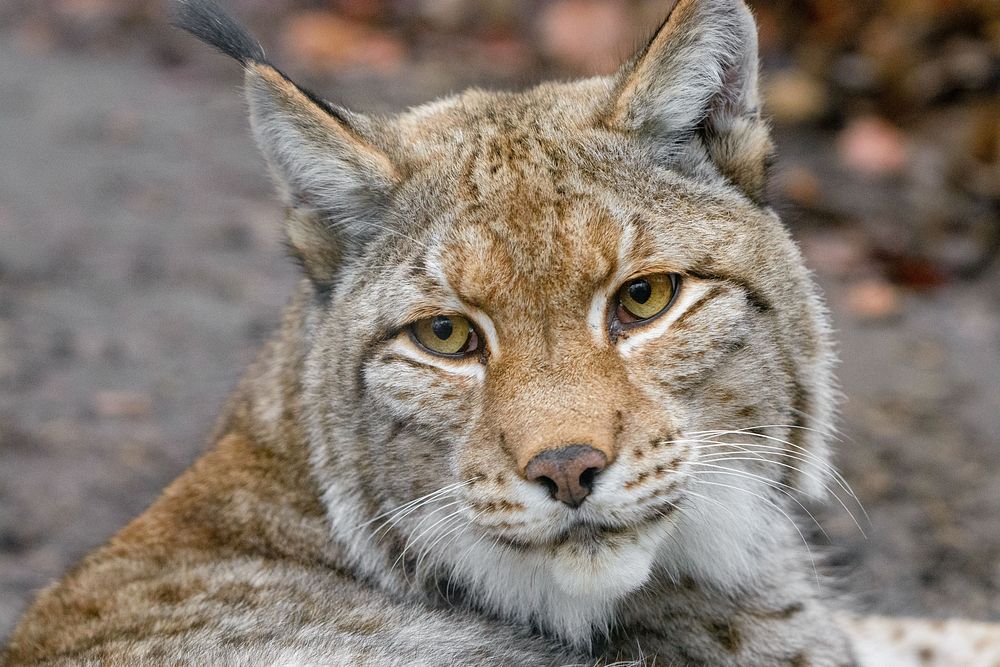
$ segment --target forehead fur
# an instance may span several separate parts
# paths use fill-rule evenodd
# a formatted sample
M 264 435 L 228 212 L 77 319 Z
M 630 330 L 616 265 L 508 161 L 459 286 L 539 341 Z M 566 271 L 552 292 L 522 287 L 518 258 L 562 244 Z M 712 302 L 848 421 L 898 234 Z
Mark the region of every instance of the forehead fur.
M 579 82 L 546 84 L 521 93 L 497 93 L 474 90 L 410 110 L 392 122 L 394 144 L 405 147 L 408 178 L 398 191 L 399 222 L 435 246 L 430 261 L 439 263 L 452 287 L 467 291 L 463 296 L 476 305 L 493 292 L 518 280 L 539 281 L 559 274 L 581 276 L 592 282 L 603 280 L 620 267 L 623 237 L 629 235 L 628 250 L 634 255 L 663 253 L 663 237 L 674 232 L 679 264 L 694 262 L 694 248 L 719 235 L 711 228 L 739 220 L 745 232 L 755 228 L 745 224 L 749 218 L 770 219 L 737 191 L 679 173 L 658 162 L 651 142 L 607 127 L 599 120 L 611 98 L 612 82 L 602 77 Z M 721 236 L 731 243 L 739 232 L 731 229 Z
M 487 141 L 513 134 L 535 133 L 544 136 L 562 134 L 594 125 L 599 112 L 610 100 L 613 84 L 609 78 L 598 77 L 581 81 L 546 83 L 522 92 L 500 92 L 471 89 L 457 95 L 416 107 L 397 117 L 394 125 L 407 147 L 407 160 L 419 167 L 435 161 L 441 156 L 441 151 L 462 149 L 472 140 Z M 498 146 L 498 156 L 515 154 Z

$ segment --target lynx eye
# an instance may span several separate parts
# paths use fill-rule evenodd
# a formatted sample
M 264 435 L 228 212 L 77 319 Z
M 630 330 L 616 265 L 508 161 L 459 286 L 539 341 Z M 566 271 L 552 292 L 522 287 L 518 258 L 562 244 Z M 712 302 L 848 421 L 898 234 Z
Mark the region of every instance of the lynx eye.
M 656 317 L 670 306 L 676 294 L 679 283 L 679 275 L 662 273 L 641 277 L 628 281 L 619 288 L 617 297 L 618 301 L 616 312 L 617 319 L 623 324 L 639 323 Z
M 438 315 L 420 320 L 411 325 L 411 335 L 420 346 L 431 353 L 443 356 L 461 357 L 476 351 L 479 346 L 479 337 L 467 319 L 460 315 Z

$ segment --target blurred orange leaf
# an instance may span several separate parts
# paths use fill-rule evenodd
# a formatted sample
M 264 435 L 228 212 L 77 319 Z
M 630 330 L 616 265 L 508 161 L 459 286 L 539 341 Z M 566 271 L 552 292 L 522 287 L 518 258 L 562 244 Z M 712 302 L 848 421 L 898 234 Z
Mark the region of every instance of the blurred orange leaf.
M 326 11 L 306 11 L 292 15 L 284 27 L 281 37 L 282 44 L 287 52 L 306 66 L 318 69 L 335 70 L 356 68 L 373 70 L 385 73 L 397 72 L 403 65 L 406 57 L 406 50 L 401 40 L 391 34 L 361 22 L 341 17 Z
M 884 176 L 901 172 L 905 166 L 908 158 L 908 152 L 903 134 L 899 129 L 877 116 L 864 116 L 853 119 L 841 132 L 837 139 L 839 156 L 844 165 L 853 170 L 867 175 Z

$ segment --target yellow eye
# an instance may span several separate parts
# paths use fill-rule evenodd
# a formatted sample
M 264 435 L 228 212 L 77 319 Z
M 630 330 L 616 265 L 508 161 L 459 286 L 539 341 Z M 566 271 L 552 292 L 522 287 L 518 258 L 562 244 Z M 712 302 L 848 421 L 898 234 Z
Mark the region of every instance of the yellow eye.
M 648 320 L 660 314 L 671 304 L 676 293 L 679 281 L 677 274 L 668 274 L 662 273 L 637 278 L 626 283 L 619 288 L 618 295 L 618 306 L 616 313 L 620 322 L 627 324 Z
M 446 356 L 463 356 L 477 350 L 479 346 L 478 336 L 467 319 L 459 315 L 440 315 L 419 320 L 411 326 L 411 332 L 417 343 L 431 353 Z

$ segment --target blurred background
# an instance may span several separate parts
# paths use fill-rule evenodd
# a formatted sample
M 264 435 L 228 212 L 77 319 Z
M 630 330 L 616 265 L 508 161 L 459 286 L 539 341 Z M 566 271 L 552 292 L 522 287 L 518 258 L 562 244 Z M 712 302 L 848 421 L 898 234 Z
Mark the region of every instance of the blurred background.
M 0 453 L 0 641 L 34 593 L 138 513 L 204 449 L 213 418 L 258 345 L 274 328 L 296 276 L 281 247 L 280 209 L 248 134 L 236 65 L 168 26 L 160 0 L 6 0 L 0 8 Z M 760 24 L 766 110 L 773 120 L 779 155 L 771 185 L 773 200 L 796 236 L 830 303 L 840 347 L 844 410 L 837 461 L 870 515 L 870 523 L 855 509 L 867 538 L 837 503 L 817 514 L 829 537 L 816 533 L 846 592 L 857 604 L 880 612 L 1000 619 L 1000 233 L 1000 4 L 994 0 L 761 0 L 751 3 Z M 335 101 L 366 111 L 391 111 L 472 85 L 518 89 L 545 78 L 609 72 L 650 34 L 671 6 L 670 0 L 223 0 L 258 33 L 271 58 L 297 79 Z

